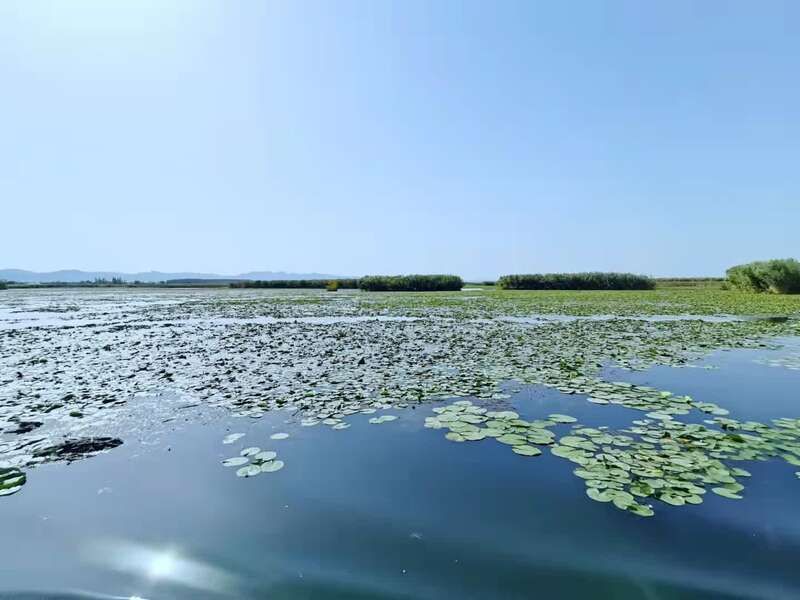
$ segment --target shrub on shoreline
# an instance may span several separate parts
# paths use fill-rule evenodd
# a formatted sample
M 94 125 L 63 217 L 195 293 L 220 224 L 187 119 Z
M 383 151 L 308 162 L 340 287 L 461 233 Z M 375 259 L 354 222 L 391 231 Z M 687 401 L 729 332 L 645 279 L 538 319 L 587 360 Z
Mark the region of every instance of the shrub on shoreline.
M 732 267 L 726 272 L 728 282 L 731 287 L 738 290 L 782 294 L 800 293 L 800 263 L 795 259 L 774 259 L 765 261 L 757 261 Z
M 457 291 L 463 287 L 463 281 L 460 276 L 450 275 L 400 275 L 396 276 L 364 276 L 359 281 L 359 288 L 365 291 Z
M 497 284 L 501 289 L 516 290 L 650 290 L 655 288 L 655 280 L 647 276 L 625 273 L 584 272 L 586 273 L 561 273 L 506 275 L 499 278 Z

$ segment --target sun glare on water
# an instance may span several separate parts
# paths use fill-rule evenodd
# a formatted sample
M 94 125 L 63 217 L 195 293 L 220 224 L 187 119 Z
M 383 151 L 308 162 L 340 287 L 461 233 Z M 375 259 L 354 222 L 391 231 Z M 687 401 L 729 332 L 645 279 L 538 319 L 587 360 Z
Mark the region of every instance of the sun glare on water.
M 198 590 L 221 593 L 230 593 L 238 588 L 238 578 L 224 570 L 193 558 L 172 548 L 166 549 L 157 549 L 134 543 L 123 541 L 105 541 L 92 544 L 87 548 L 85 556 L 90 562 L 116 571 L 128 573 L 136 578 L 141 578 L 143 583 L 157 584 L 162 583 L 181 586 Z M 145 600 L 138 596 L 131 596 L 129 600 Z

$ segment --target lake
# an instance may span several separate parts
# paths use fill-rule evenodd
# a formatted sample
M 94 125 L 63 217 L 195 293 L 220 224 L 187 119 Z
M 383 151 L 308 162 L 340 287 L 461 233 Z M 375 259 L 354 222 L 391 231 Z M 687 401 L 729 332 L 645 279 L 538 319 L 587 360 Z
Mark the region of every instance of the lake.
M 16 493 L 0 498 L 0 521 L 6 542 L 0 550 L 0 597 L 160 598 L 795 598 L 800 595 L 798 506 L 800 502 L 799 468 L 778 457 L 762 460 L 721 460 L 749 471 L 738 500 L 703 491 L 702 503 L 674 505 L 648 497 L 655 514 L 644 518 L 604 501 L 592 501 L 574 463 L 552 453 L 553 443 L 534 445 L 542 454 L 523 456 L 493 437 L 454 443 L 445 433 L 473 432 L 471 422 L 454 430 L 445 407 L 473 411 L 480 436 L 493 427 L 522 432 L 534 421 L 560 444 L 570 437 L 604 435 L 646 440 L 660 422 L 694 424 L 722 436 L 726 418 L 770 424 L 772 419 L 799 417 L 800 343 L 795 323 L 720 319 L 541 319 L 538 312 L 471 306 L 485 301 L 452 294 L 430 301 L 419 297 L 268 293 L 264 294 L 198 291 L 137 294 L 35 290 L 8 294 L 1 312 L 3 457 L 28 478 Z M 117 447 L 68 454 L 55 443 L 101 437 L 122 441 Z M 281 460 L 283 467 L 240 478 L 239 468 Z M 666 391 L 657 410 L 637 407 L 643 396 L 656 403 L 653 390 Z M 630 432 L 647 411 L 647 432 Z M 223 466 L 244 451 L 246 462 Z M 617 385 L 603 393 L 597 382 Z M 259 463 L 257 453 L 276 452 Z M 28 432 L 21 423 L 41 422 Z

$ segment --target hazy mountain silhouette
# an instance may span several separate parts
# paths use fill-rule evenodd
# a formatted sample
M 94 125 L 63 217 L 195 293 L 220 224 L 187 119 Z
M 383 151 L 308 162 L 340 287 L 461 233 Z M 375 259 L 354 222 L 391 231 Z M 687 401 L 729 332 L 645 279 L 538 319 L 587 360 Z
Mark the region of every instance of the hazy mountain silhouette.
M 233 275 L 224 275 L 209 273 L 183 272 L 164 272 L 154 271 L 134 273 L 127 273 L 107 271 L 62 270 L 49 272 L 38 272 L 15 269 L 1 269 L 0 274 L 0 280 L 28 283 L 61 282 L 71 283 L 99 279 L 121 278 L 125 281 L 139 281 L 149 283 L 178 279 L 239 280 L 325 279 L 340 278 L 343 276 L 318 273 L 297 273 L 265 271 L 261 272 L 257 271 Z

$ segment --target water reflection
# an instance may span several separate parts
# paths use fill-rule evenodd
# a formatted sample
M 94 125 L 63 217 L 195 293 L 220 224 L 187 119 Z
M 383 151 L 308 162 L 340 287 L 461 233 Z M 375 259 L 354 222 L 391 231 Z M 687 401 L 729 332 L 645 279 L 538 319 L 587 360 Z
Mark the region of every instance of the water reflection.
M 0 525 L 10 542 L 0 554 L 0 590 L 30 589 L 43 583 L 53 590 L 75 590 L 78 586 L 113 591 L 114 596 L 85 593 L 68 597 L 137 600 L 215 598 L 359 600 L 425 598 L 596 598 L 678 600 L 715 598 L 799 598 L 800 590 L 796 561 L 800 548 L 797 514 L 800 490 L 791 467 L 776 461 L 746 465 L 753 473 L 745 499 L 735 502 L 713 496 L 697 507 L 660 507 L 656 517 L 646 522 L 588 499 L 571 465 L 547 452 L 537 458 L 523 458 L 490 441 L 456 445 L 421 425 L 431 406 L 396 411 L 399 420 L 379 427 L 368 423 L 369 415 L 352 415 L 347 432 L 289 423 L 285 412 L 270 413 L 261 419 L 215 419 L 162 432 L 153 419 L 153 443 L 137 444 L 136 435 L 113 452 L 69 465 L 37 466 L 24 492 L 6 500 L 0 513 Z M 771 368 L 752 362 L 757 358 L 780 358 L 786 351 L 738 350 L 713 356 L 714 369 L 606 373 L 616 381 L 625 377 L 725 405 L 737 416 L 762 411 L 764 418 L 796 414 L 797 371 Z M 617 405 L 594 405 L 578 394 L 566 396 L 550 388 L 529 386 L 508 398 L 508 406 L 530 421 L 560 411 L 588 426 L 624 427 L 640 414 Z M 288 466 L 277 474 L 247 479 L 237 478 L 219 463 L 246 446 L 274 447 L 269 435 L 278 430 L 292 431 L 279 449 Z M 247 435 L 232 446 L 221 442 L 233 430 Z M 42 561 L 41 556 L 58 556 L 60 561 Z
M 106 540 L 90 544 L 86 550 L 86 560 L 103 567 L 141 577 L 151 586 L 160 582 L 175 584 L 192 589 L 220 594 L 234 594 L 239 586 L 238 578 L 218 567 L 204 563 L 181 553 L 176 548 L 154 548 L 128 541 Z M 132 596 L 131 600 L 142 596 Z

